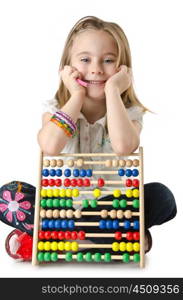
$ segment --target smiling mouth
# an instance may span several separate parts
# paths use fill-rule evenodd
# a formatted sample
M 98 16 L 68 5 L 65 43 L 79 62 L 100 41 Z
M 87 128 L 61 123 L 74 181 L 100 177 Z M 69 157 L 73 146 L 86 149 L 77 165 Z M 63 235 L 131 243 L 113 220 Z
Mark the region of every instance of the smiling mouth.
M 88 83 L 86 84 L 96 85 L 100 85 L 105 84 L 106 81 L 102 80 L 84 80 L 84 82 Z

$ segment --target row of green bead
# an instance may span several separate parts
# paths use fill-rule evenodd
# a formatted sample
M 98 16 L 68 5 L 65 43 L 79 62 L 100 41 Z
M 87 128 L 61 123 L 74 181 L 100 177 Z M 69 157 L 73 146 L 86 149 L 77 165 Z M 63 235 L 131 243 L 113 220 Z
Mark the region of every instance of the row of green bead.
M 105 261 L 106 262 L 110 262 L 111 260 L 111 255 L 112 254 L 108 253 L 103 254 L 103 259 L 101 253 L 97 253 L 93 254 L 89 252 L 88 252 L 85 254 L 81 253 L 83 252 L 78 252 L 76 255 L 76 260 L 79 262 L 85 261 L 90 262 L 94 261 L 97 262 Z M 58 253 L 56 252 L 39 252 L 37 256 L 38 261 L 41 262 L 48 262 L 52 261 L 54 262 L 58 261 Z M 128 253 L 124 253 L 121 257 L 122 261 L 126 263 L 128 263 L 130 260 L 130 256 Z M 69 262 L 73 260 L 73 253 L 69 252 L 68 251 L 65 255 L 65 259 L 68 263 Z M 140 255 L 137 253 L 136 252 L 133 256 L 133 261 L 135 262 L 139 262 L 140 260 Z
M 41 207 L 46 208 L 46 207 L 51 208 L 56 208 L 61 207 L 66 208 L 64 207 L 71 208 L 73 207 L 73 200 L 71 199 L 56 199 L 58 198 L 54 199 L 44 199 L 44 197 L 41 201 Z
M 65 208 L 65 207 L 69 208 L 73 207 L 73 200 L 71 199 L 50 199 L 44 199 L 44 197 L 41 201 L 41 207 L 46 208 L 46 207 L 51 208 L 56 208 L 61 207 Z M 127 206 L 127 200 L 125 199 L 120 200 L 116 199 L 114 199 L 112 203 L 112 206 L 115 208 L 126 208 Z M 83 201 L 82 199 L 82 204 L 83 208 L 88 208 L 89 206 L 89 204 L 92 208 L 96 208 L 97 206 L 97 200 L 95 199 L 87 200 L 89 199 L 84 199 Z M 134 199 L 132 202 L 132 206 L 135 208 L 139 208 L 139 201 L 138 199 Z
M 112 205 L 114 208 L 120 208 L 118 207 L 122 208 L 126 208 L 127 206 L 127 200 L 125 199 L 117 200 L 119 199 L 114 199 Z M 132 206 L 135 208 L 139 208 L 139 201 L 138 199 L 134 199 L 132 202 Z

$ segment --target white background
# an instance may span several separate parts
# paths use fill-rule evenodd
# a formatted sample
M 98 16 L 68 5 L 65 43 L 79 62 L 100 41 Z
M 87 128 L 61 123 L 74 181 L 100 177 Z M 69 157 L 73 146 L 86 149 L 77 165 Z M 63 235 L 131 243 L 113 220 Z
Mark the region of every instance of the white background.
M 152 228 L 153 242 L 153 249 L 147 256 L 145 269 L 141 270 L 134 264 L 126 265 L 116 264 L 108 265 L 94 264 L 56 264 L 37 267 L 32 267 L 30 263 L 20 263 L 10 258 L 5 251 L 4 244 L 7 234 L 14 229 L 0 222 L 0 277 L 125 277 L 181 277 L 183 273 L 182 251 L 183 247 L 182 230 L 183 223 L 182 170 L 182 134 L 181 130 L 183 91 L 182 93 L 183 45 L 182 38 L 183 34 L 182 1 L 174 0 L 148 1 L 138 0 L 88 1 L 84 0 L 70 1 L 49 0 L 27 1 L 20 0 L 14 1 L 7 0 L 0 3 L 0 99 L 1 103 L 0 132 L 1 141 L 0 160 L 0 186 L 12 180 L 21 180 L 36 185 L 38 156 L 39 150 L 36 139 L 36 135 L 41 125 L 41 103 L 53 97 L 58 86 L 58 69 L 62 49 L 68 32 L 78 19 L 87 15 L 94 15 L 103 19 L 119 23 L 128 37 L 131 49 L 136 92 L 141 102 L 156 114 L 148 113 L 144 119 L 144 127 L 141 139 L 141 144 L 144 148 L 145 182 L 159 181 L 167 185 L 173 192 L 177 201 L 178 211 L 177 217 L 172 221 L 166 224 Z

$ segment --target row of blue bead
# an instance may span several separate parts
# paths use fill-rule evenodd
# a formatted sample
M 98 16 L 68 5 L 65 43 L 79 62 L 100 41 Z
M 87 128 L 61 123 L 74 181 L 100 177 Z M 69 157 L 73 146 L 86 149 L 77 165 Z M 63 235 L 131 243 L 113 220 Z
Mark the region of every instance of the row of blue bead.
M 134 176 L 135 177 L 139 175 L 139 173 L 138 169 L 127 169 L 125 170 L 121 168 L 119 169 L 118 170 L 118 174 L 119 176 L 123 176 L 125 175 L 128 177 Z M 83 177 L 88 176 L 86 177 L 91 177 L 92 175 L 92 169 L 74 169 L 73 172 L 73 176 L 75 177 L 79 177 L 79 176 Z M 46 177 L 50 175 L 51 176 L 58 176 L 58 177 L 62 176 L 62 170 L 60 169 L 43 169 L 42 172 L 42 176 L 44 176 Z M 65 169 L 64 172 L 64 176 L 66 177 L 70 177 L 71 175 L 71 170 L 69 169 Z
M 69 228 L 70 229 L 74 229 L 75 227 L 75 221 L 73 220 L 61 220 L 47 219 L 43 219 L 42 222 L 42 230 L 49 229 L 65 229 Z M 99 228 L 102 229 L 117 229 L 120 227 L 119 222 L 119 220 L 115 219 L 117 220 L 100 220 L 99 223 Z M 123 224 L 124 229 L 128 230 L 129 229 L 133 228 L 134 230 L 138 230 L 139 228 L 139 222 L 138 220 L 134 220 L 133 223 L 129 223 L 131 222 L 127 220 L 124 220 Z

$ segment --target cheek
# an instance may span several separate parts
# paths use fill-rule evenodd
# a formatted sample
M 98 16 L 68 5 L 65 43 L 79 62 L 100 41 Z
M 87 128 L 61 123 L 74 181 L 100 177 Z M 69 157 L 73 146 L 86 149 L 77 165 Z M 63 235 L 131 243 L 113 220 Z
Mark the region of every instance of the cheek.
M 108 67 L 107 72 L 108 75 L 111 76 L 117 73 L 118 71 L 116 67 L 117 66 L 110 66 L 112 67 Z
M 72 66 L 74 67 L 80 72 L 84 74 L 86 71 L 86 69 L 83 64 L 78 63 L 80 62 L 74 62 L 73 60 Z

